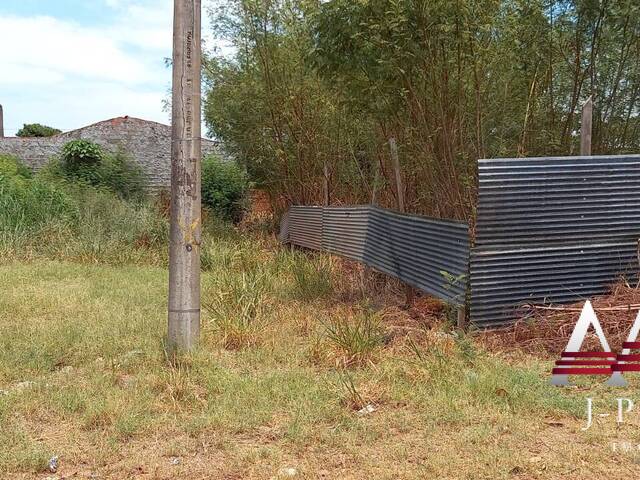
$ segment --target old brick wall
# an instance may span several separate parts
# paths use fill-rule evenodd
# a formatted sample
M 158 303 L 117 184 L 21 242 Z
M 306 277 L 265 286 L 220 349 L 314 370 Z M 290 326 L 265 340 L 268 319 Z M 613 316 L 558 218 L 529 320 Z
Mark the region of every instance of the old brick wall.
M 122 149 L 144 169 L 150 189 L 168 188 L 170 184 L 171 164 L 170 154 L 171 148 L 171 126 L 130 117 L 118 117 L 49 138 L 20 138 L 14 137 L 0 138 L 0 152 L 16 156 L 36 171 L 59 153 L 63 145 L 72 139 L 84 139 L 92 141 L 113 152 Z M 223 154 L 217 142 L 203 139 L 202 144 L 203 155 L 214 154 Z

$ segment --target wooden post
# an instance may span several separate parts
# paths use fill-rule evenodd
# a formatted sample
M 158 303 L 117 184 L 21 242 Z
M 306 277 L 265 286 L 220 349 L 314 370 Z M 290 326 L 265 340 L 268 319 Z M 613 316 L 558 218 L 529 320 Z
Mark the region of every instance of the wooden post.
M 465 306 L 459 306 L 457 310 L 457 327 L 462 330 L 465 330 L 467 325 L 466 318 L 466 310 Z
M 380 169 L 379 160 L 374 163 L 374 176 L 372 188 L 371 195 L 370 205 L 374 207 L 377 206 L 377 191 L 379 180 L 379 173 Z M 361 273 L 361 281 L 363 296 L 365 291 L 365 278 L 368 278 L 374 275 L 375 270 L 370 267 L 365 265 Z
M 398 208 L 400 212 L 405 213 L 404 196 L 404 191 L 400 167 L 397 146 L 395 138 L 391 137 L 389 140 L 389 143 L 391 154 L 392 163 L 395 174 L 396 183 L 397 197 Z
M 172 355 L 193 349 L 197 343 L 200 331 L 200 255 L 201 233 L 201 193 L 200 188 L 201 164 L 201 0 L 174 0 L 173 66 L 172 93 L 172 134 L 171 157 L 172 164 L 169 269 L 168 331 L 167 342 L 168 352 Z
M 395 173 L 398 209 L 401 213 L 405 213 L 404 190 L 400 168 L 398 151 L 396 141 L 394 137 L 390 137 L 389 143 L 393 168 Z M 407 308 L 411 308 L 414 304 L 415 294 L 413 287 L 407 284 L 405 287 L 406 304 Z
M 328 165 L 325 161 L 323 168 L 323 205 L 325 206 L 329 206 L 330 202 L 329 189 L 329 170 Z
M 591 156 L 592 125 L 593 107 L 593 100 L 591 95 L 585 103 L 582 110 L 581 133 L 581 141 L 580 156 Z
M 0 138 L 3 138 L 4 136 L 4 128 L 3 123 L 4 125 L 3 118 L 3 108 L 1 104 L 0 106 Z
M 377 192 L 379 180 L 379 176 L 380 168 L 379 161 L 376 161 L 375 165 L 374 166 L 374 175 L 371 200 L 371 205 L 377 205 Z

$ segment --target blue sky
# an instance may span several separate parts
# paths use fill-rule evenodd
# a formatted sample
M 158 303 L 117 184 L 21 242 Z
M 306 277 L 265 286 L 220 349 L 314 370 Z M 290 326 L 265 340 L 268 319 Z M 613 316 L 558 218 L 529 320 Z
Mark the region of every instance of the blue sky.
M 41 123 L 68 130 L 113 117 L 128 115 L 169 124 L 169 114 L 162 109 L 170 87 L 171 71 L 165 66 L 164 59 L 171 56 L 173 0 L 0 0 L 0 103 L 4 108 L 5 135 L 11 136 L 25 123 Z
M 107 23 L 117 19 L 117 14 L 114 8 L 104 9 L 105 6 L 117 7 L 119 2 L 75 0 L 4 0 L 0 5 L 0 14 L 27 16 L 45 15 L 74 21 L 86 24 L 94 24 Z

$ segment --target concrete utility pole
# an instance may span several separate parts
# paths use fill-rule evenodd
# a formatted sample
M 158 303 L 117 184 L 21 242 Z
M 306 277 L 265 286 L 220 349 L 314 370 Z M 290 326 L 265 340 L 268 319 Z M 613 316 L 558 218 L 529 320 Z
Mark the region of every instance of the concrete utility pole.
M 0 107 L 0 138 L 3 138 L 4 136 L 3 116 L 3 108 L 1 104 Z
M 168 348 L 170 355 L 193 349 L 197 343 L 200 330 L 200 254 L 201 232 L 201 24 L 201 0 L 174 0 L 173 67 L 172 92 L 172 142 L 171 215 L 169 265 Z
M 592 125 L 593 107 L 592 95 L 590 96 L 585 103 L 582 110 L 581 135 L 581 143 L 580 156 L 591 156 Z

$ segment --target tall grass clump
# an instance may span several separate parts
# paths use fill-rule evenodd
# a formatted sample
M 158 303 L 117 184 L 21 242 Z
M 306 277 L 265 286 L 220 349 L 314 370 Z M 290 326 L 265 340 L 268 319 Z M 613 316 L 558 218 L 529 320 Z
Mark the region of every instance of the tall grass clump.
M 58 256 L 71 256 L 87 260 L 119 264 L 134 262 L 165 264 L 166 260 L 166 244 L 168 236 L 168 223 L 151 202 L 127 202 L 110 192 L 80 185 L 68 186 L 68 191 L 76 203 L 77 221 L 71 225 L 61 225 L 52 232 L 59 238 Z
M 22 177 L 28 179 L 33 177 L 32 173 L 30 169 L 25 165 L 17 158 L 10 155 L 0 154 L 0 177 L 13 177 L 17 176 Z
M 360 366 L 373 361 L 377 352 L 384 343 L 384 333 L 379 315 L 365 308 L 357 312 L 352 318 L 333 318 L 325 323 L 325 336 L 340 356 L 340 362 L 344 367 L 355 366 Z
M 287 260 L 287 268 L 290 270 L 293 277 L 293 295 L 296 299 L 307 301 L 324 298 L 330 295 L 333 290 L 332 273 L 332 268 L 329 256 L 323 255 L 308 256 L 300 252 L 292 252 Z
M 146 181 L 142 168 L 131 160 L 121 149 L 116 152 L 108 155 L 103 158 L 99 173 L 100 185 L 110 190 L 123 199 L 128 200 L 139 201 L 145 198 L 147 188 Z
M 209 312 L 211 322 L 220 335 L 224 347 L 228 349 L 238 349 L 253 346 L 259 343 L 261 334 L 268 324 L 269 317 L 272 307 L 267 296 L 271 290 L 271 285 L 267 273 L 259 269 L 255 269 L 240 273 L 227 270 L 218 272 L 206 290 L 202 303 L 205 309 Z
M 48 183 L 37 178 L 32 178 L 31 172 L 15 158 L 0 155 L 0 234 L 2 243 L 11 245 L 22 242 L 52 223 L 65 224 L 73 222 L 76 214 L 73 201 L 65 191 L 57 185 Z

